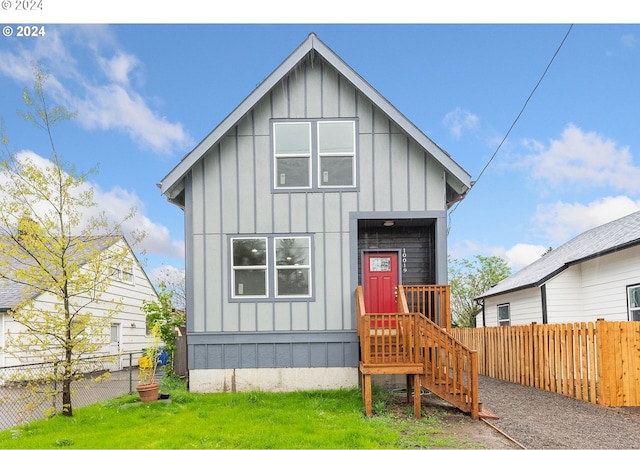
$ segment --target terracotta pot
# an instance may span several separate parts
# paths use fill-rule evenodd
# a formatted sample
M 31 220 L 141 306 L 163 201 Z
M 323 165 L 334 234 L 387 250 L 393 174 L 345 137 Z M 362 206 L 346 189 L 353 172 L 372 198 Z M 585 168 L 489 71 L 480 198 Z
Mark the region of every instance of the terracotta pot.
M 147 402 L 158 401 L 159 389 L 160 383 L 151 383 L 153 384 L 137 385 L 135 389 L 139 392 L 140 398 L 142 402 Z

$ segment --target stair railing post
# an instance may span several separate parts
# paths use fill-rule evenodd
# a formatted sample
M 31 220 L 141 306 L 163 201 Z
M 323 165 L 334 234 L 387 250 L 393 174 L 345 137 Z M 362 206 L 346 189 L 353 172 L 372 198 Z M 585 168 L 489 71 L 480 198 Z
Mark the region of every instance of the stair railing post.
M 478 379 L 478 356 L 476 350 L 471 350 L 471 374 L 471 399 L 472 403 L 471 408 L 471 412 L 472 418 L 477 420 L 479 416 Z

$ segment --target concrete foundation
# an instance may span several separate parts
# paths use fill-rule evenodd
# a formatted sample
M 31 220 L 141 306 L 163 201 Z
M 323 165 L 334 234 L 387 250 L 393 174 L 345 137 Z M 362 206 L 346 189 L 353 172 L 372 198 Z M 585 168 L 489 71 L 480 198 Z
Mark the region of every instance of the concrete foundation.
M 193 369 L 189 371 L 189 391 L 202 393 L 223 392 L 235 392 L 257 390 L 281 392 L 304 390 L 326 390 L 358 387 L 359 377 L 357 368 L 270 368 L 230 369 Z

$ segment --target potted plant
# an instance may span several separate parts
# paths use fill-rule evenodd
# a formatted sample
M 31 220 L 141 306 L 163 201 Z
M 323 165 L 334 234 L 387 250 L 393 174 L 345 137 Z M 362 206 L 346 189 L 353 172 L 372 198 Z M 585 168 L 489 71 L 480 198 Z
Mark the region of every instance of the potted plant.
M 156 381 L 156 372 L 159 360 L 161 339 L 160 336 L 160 322 L 155 322 L 151 330 L 149 345 L 145 350 L 144 355 L 138 359 L 139 367 L 139 383 L 136 387 L 142 402 L 149 402 L 158 400 L 158 396 L 160 383 Z

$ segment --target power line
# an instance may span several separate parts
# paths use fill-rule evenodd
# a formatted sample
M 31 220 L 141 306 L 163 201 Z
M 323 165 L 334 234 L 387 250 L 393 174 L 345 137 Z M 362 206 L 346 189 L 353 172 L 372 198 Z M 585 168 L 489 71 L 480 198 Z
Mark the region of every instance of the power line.
M 494 159 L 500 150 L 523 113 L 534 94 L 543 80 L 568 37 L 574 24 L 571 24 L 560 44 L 550 60 L 541 76 L 524 103 L 516 117 L 508 129 L 505 135 L 490 158 L 485 165 L 467 193 L 476 185 L 488 167 Z M 459 202 L 454 205 L 453 209 L 449 212 L 449 217 L 456 210 L 460 202 Z

